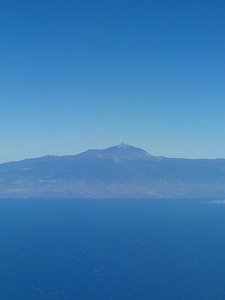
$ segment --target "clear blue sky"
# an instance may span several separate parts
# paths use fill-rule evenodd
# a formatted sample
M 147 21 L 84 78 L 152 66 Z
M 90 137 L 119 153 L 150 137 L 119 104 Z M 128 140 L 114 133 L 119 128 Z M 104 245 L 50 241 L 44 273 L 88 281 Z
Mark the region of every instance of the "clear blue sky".
M 176 0 L 66 0 L 62 1 L 54 0 L 1 0 L 0 5 L 0 35 L 1 39 L 0 90 L 1 103 L 0 118 L 0 162 L 15 160 L 52 154 L 56 155 L 75 154 L 90 148 L 106 148 L 123 142 L 142 148 L 154 155 L 161 155 L 170 157 L 205 158 L 225 157 L 225 1 L 190 0 L 186 1 Z

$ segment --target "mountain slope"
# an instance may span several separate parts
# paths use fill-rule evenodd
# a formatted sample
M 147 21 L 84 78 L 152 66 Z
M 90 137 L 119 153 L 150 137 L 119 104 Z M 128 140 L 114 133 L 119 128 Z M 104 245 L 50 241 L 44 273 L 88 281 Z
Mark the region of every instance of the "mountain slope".
M 157 198 L 216 197 L 225 197 L 225 159 L 210 160 L 206 159 L 196 159 L 198 160 L 169 158 L 153 156 L 141 149 L 123 144 L 120 145 L 101 150 L 89 150 L 78 155 L 60 156 L 48 156 L 16 162 L 12 162 L 0 165 L 0 197 L 59 197 L 63 198 L 67 197 L 74 198 L 86 197 L 99 198 Z

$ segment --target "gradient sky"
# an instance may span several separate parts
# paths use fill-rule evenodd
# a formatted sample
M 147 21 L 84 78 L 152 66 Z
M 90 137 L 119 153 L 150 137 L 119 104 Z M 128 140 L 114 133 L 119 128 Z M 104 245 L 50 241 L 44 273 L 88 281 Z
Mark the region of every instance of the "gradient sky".
M 0 121 L 0 162 L 36 157 L 51 154 L 55 155 L 76 154 L 90 148 L 106 148 L 123 142 L 143 149 L 154 155 L 161 155 L 170 157 L 205 158 L 225 157 L 225 1 L 190 0 L 186 1 L 176 0 L 66 0 L 62 1 L 54 0 L 1 0 L 0 5 L 0 34 L 1 38 L 0 93 L 1 100 Z

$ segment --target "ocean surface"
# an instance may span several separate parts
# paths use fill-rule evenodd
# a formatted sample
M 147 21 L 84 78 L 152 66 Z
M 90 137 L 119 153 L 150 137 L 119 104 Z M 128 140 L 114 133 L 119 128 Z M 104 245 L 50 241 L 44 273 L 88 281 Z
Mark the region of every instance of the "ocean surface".
M 150 299 L 157 300 L 190 300 L 225 299 L 225 205 L 209 203 L 205 200 L 94 200 L 24 199 L 0 199 L 0 300 L 35 300 L 92 299 L 99 300 L 103 299 L 128 300 Z

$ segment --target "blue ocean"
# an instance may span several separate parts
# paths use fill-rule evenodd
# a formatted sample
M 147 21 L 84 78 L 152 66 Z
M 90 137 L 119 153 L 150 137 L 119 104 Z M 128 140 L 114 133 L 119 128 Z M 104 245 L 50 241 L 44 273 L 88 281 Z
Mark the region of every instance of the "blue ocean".
M 76 299 L 99 300 L 103 299 L 124 300 L 152 299 L 157 300 L 203 300 L 211 299 L 215 300 L 224 299 L 225 295 L 225 205 L 211 203 L 207 200 L 133 200 L 101 200 L 91 199 L 87 200 L 43 199 L 0 199 L 0 300 L 38 300 L 42 299 L 51 300 Z

